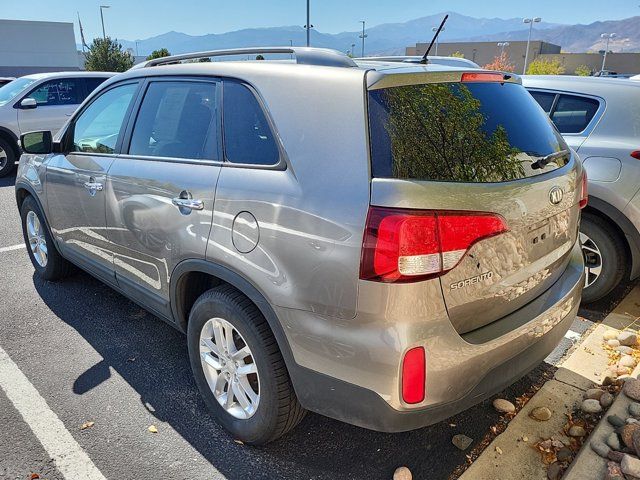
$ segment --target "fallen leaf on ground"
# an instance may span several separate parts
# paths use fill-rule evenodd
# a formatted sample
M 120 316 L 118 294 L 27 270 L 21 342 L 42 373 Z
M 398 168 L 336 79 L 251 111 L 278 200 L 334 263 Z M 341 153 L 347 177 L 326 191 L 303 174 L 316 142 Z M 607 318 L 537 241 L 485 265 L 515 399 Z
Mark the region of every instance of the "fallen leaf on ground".
M 90 428 L 94 426 L 95 422 L 91 421 L 86 421 L 88 422 L 84 422 L 81 426 L 80 429 L 83 430 Z
M 155 425 L 151 425 L 148 427 L 148 431 L 151 433 L 158 433 L 158 430 L 156 426 Z
M 32 473 L 29 477 L 30 480 L 33 480 L 40 479 L 40 478 L 39 474 L 35 473 Z

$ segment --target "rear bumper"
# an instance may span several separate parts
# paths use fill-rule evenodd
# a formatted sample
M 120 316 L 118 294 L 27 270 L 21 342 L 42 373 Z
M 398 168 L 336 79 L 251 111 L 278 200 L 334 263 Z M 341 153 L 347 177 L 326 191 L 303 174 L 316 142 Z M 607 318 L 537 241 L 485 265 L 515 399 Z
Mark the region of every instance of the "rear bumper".
M 582 292 L 584 270 L 580 248 L 577 244 L 572 251 L 572 257 L 562 277 L 548 290 L 528 305 L 508 317 L 462 337 L 456 334 L 454 338 L 426 339 L 418 343 L 424 345 L 428 353 L 427 366 L 427 398 L 423 404 L 413 407 L 403 404 L 399 397 L 399 377 L 397 370 L 390 390 L 384 392 L 358 385 L 356 381 L 346 381 L 337 375 L 329 375 L 298 365 L 289 368 L 298 397 L 305 408 L 348 423 L 375 430 L 387 432 L 407 431 L 436 423 L 470 407 L 504 389 L 540 364 L 562 339 L 576 316 Z M 413 341 L 399 347 L 396 366 L 400 364 L 401 352 L 417 343 Z M 371 376 L 369 371 L 363 371 L 362 382 Z M 534 317 L 530 312 L 539 312 Z

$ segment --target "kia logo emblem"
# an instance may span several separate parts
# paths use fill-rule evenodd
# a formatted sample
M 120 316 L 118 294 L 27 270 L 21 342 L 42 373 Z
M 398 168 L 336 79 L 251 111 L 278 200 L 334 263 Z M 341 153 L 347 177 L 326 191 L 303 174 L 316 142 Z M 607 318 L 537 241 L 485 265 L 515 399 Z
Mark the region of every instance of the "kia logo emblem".
M 549 195 L 549 199 L 551 203 L 551 204 L 555 205 L 560 204 L 563 198 L 563 191 L 560 187 L 556 186 L 550 190 Z

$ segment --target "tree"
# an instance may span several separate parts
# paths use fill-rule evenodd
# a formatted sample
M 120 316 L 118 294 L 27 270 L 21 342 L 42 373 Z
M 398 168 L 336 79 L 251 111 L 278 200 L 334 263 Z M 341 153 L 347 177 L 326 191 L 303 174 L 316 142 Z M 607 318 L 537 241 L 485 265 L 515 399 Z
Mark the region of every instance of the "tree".
M 511 64 L 507 53 L 504 51 L 497 55 L 492 62 L 484 66 L 483 68 L 489 70 L 493 70 L 510 72 L 514 72 L 515 66 Z
M 592 71 L 588 66 L 584 65 L 579 65 L 576 69 L 574 73 L 579 76 L 588 76 L 592 75 Z
M 115 41 L 108 37 L 104 39 L 100 38 L 95 38 L 90 46 L 86 56 L 85 68 L 90 71 L 100 71 L 123 72 L 127 70 L 133 66 L 134 60 L 131 54 L 123 49 L 122 45 L 116 40 Z
M 160 48 L 162 49 L 155 50 L 148 56 L 147 56 L 146 60 L 150 60 L 160 58 L 167 57 L 171 55 L 167 48 Z
M 532 75 L 561 75 L 565 73 L 565 69 L 559 60 L 555 59 L 551 60 L 541 59 L 543 58 L 538 58 L 533 61 L 529 65 L 527 70 L 527 74 Z
M 457 51 L 453 53 L 449 56 L 456 58 L 465 58 L 464 54 L 462 52 L 458 51 Z

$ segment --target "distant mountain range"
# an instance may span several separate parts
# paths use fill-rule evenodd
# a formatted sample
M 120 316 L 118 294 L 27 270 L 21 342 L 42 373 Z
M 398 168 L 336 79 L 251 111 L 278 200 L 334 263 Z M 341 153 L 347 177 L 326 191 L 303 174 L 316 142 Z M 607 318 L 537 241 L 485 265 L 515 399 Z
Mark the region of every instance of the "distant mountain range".
M 277 27 L 245 29 L 226 33 L 195 36 L 173 31 L 138 41 L 138 53 L 145 56 L 155 49 L 166 48 L 174 54 L 196 51 L 254 46 L 297 45 L 305 45 L 306 31 L 300 26 Z M 535 25 L 532 39 L 548 41 L 559 45 L 567 52 L 582 52 L 604 48 L 599 35 L 604 32 L 616 32 L 617 38 L 609 46 L 615 51 L 640 51 L 640 17 L 633 17 L 625 20 L 597 22 L 587 25 L 565 25 L 542 22 Z M 528 26 L 522 23 L 522 19 L 476 18 L 449 12 L 449 19 L 440 37 L 440 42 L 463 41 L 486 41 L 527 40 Z M 401 23 L 382 24 L 367 29 L 366 54 L 404 54 L 405 48 L 419 42 L 429 41 L 433 35 L 432 27 L 439 25 L 445 13 L 440 13 Z M 360 32 L 346 32 L 331 34 L 311 30 L 312 46 L 331 48 L 342 51 L 350 50 L 355 43 L 355 54 L 360 55 L 361 47 Z M 120 40 L 125 48 L 136 49 L 136 41 Z

